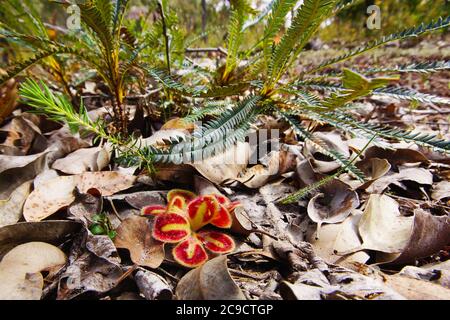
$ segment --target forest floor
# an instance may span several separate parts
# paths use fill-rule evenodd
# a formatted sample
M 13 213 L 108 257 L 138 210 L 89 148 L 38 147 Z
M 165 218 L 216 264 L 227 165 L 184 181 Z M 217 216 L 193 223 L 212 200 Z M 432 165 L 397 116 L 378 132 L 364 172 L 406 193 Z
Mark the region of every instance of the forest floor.
M 270 153 L 256 164 L 220 164 L 222 155 L 195 165 L 169 165 L 157 167 L 156 177 L 150 177 L 147 171 L 134 168 L 123 168 L 114 163 L 114 154 L 108 144 L 93 144 L 92 138 L 71 134 L 67 127 L 57 125 L 20 107 L 0 126 L 0 260 L 0 299 L 6 297 L 54 299 L 213 299 L 218 297 L 229 299 L 450 299 L 450 157 L 407 143 L 391 143 L 392 149 L 383 149 L 372 144 L 356 164 L 370 179 L 363 184 L 344 173 L 305 200 L 292 205 L 278 205 L 277 200 L 337 170 L 336 163 L 296 138 L 278 119 L 261 116 L 252 130 L 281 129 L 280 150 Z M 228 233 L 234 238 L 237 247 L 230 255 L 213 257 L 205 264 L 191 271 L 175 262 L 171 254 L 171 246 L 152 239 L 151 230 L 154 218 L 140 216 L 141 209 L 149 205 L 166 205 L 167 193 L 173 188 L 189 190 L 198 194 L 220 193 L 242 205 L 233 213 L 233 226 Z M 372 97 L 358 102 L 360 108 L 351 111 L 353 116 L 368 122 L 438 134 L 442 139 L 450 140 L 450 105 L 399 102 L 395 98 Z M 376 61 L 387 61 L 392 65 L 421 61 L 420 57 L 440 61 L 450 58 L 450 43 L 442 39 L 437 48 L 425 40 L 409 48 L 389 47 L 347 63 L 347 67 L 361 69 Z M 450 72 L 438 72 L 433 74 L 414 74 L 403 78 L 401 84 L 419 91 L 450 98 Z M 315 131 L 327 144 L 350 156 L 367 144 L 367 139 L 349 136 L 326 126 L 316 125 Z M 186 132 L 173 121 L 149 138 L 155 141 Z M 303 66 L 319 57 L 335 56 L 337 52 L 331 49 L 307 52 L 302 58 Z M 5 273 L 7 263 L 17 264 L 16 272 Z M 97 105 L 88 105 L 93 115 Z M 87 96 L 96 91 L 86 87 Z

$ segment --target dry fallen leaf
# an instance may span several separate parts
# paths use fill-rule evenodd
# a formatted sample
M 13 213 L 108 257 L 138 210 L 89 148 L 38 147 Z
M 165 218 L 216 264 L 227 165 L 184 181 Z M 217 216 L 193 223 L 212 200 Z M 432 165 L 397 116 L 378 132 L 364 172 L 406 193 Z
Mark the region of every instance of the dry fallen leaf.
M 313 233 L 312 231 L 307 239 L 313 247 L 316 254 L 328 263 L 340 265 L 345 267 L 352 268 L 352 263 L 364 263 L 368 261 L 370 257 L 366 252 L 360 251 L 344 256 L 337 255 L 336 252 L 348 251 L 361 246 L 361 242 L 358 235 L 357 226 L 362 214 L 354 213 L 341 223 L 335 224 L 324 225 L 321 230 L 321 235 L 319 239 L 316 239 L 314 231 Z
M 164 244 L 154 239 L 151 234 L 151 227 L 149 223 L 149 219 L 144 217 L 134 216 L 123 221 L 117 230 L 116 228 L 117 235 L 114 240 L 114 243 L 117 248 L 124 248 L 130 251 L 131 260 L 137 265 L 144 266 L 155 269 L 159 267 L 163 261 L 165 255 L 164 248 Z
M 390 173 L 385 175 L 377 180 L 371 185 L 367 188 L 367 192 L 372 193 L 376 193 L 380 194 L 391 184 L 393 184 L 403 188 L 405 188 L 401 181 L 413 181 L 420 185 L 432 185 L 433 181 L 433 177 L 432 173 L 428 170 L 423 168 L 399 168 L 399 173 Z
M 107 148 L 99 147 L 92 148 L 79 149 L 70 154 L 64 158 L 56 160 L 51 167 L 64 173 L 73 175 L 80 174 L 87 171 L 100 171 L 104 168 L 109 164 L 111 154 L 111 150 L 107 150 Z
M 23 207 L 26 200 L 30 193 L 32 181 L 31 180 L 26 182 L 17 188 L 13 192 L 8 200 L 0 200 L 0 227 L 13 224 L 18 222 L 22 216 Z
M 30 242 L 16 247 L 6 254 L 1 261 L 0 266 L 0 300 L 40 300 L 44 281 L 41 271 L 50 271 L 60 269 L 66 262 L 66 255 L 58 248 L 49 244 L 41 242 Z
M 66 221 L 56 220 L 54 221 L 32 222 L 21 222 L 3 227 L 0 228 L 0 258 L 15 246 L 29 242 L 36 242 L 34 241 L 50 243 L 54 245 L 59 245 L 75 234 L 80 230 L 81 226 L 80 224 L 72 221 Z
M 227 257 L 222 255 L 210 260 L 203 265 L 195 269 L 188 272 L 179 282 L 176 289 L 176 295 L 178 299 L 185 300 L 245 300 L 245 296 L 230 276 L 227 265 Z
M 382 262 L 395 264 L 402 263 L 413 262 L 415 259 L 427 257 L 437 252 L 450 243 L 450 216 L 435 216 L 421 209 L 417 209 L 414 213 L 412 231 L 408 240 L 400 253 L 382 254 L 377 254 L 377 262 Z
M 18 91 L 17 87 L 18 85 L 15 79 L 11 79 L 6 82 L 4 86 L 0 87 L 0 124 L 13 112 L 17 104 L 18 95 Z M 0 69 L 0 76 L 4 76 L 6 72 L 2 69 Z
M 109 196 L 121 191 L 125 190 L 133 186 L 136 180 L 136 176 L 127 175 L 112 171 L 105 171 L 101 172 L 87 172 L 79 175 L 79 180 L 77 184 L 78 189 L 82 193 L 87 193 L 89 189 L 94 188 L 100 191 L 103 196 Z
M 396 166 L 401 165 L 407 163 L 421 163 L 428 164 L 429 161 L 425 155 L 418 151 L 411 149 L 399 148 L 391 149 L 387 149 L 376 146 L 372 146 L 366 150 L 364 155 L 366 159 L 375 158 L 386 159 L 391 165 Z
M 32 155 L 24 156 L 14 156 L 0 155 L 0 174 L 7 170 L 15 168 L 22 168 L 35 161 L 50 151 L 45 151 L 40 153 Z
M 367 158 L 357 163 L 356 166 L 363 172 L 366 177 L 367 182 L 362 182 L 358 180 L 349 179 L 344 181 L 346 183 L 350 185 L 354 189 L 366 189 L 373 183 L 388 173 L 391 168 L 391 166 L 386 159 L 373 158 L 367 159 Z
M 432 199 L 437 200 L 441 200 L 446 198 L 450 198 L 450 181 L 444 181 L 446 180 L 442 181 L 433 186 L 432 194 L 431 195 Z
M 312 220 L 318 224 L 316 238 L 320 238 L 320 228 L 323 223 L 339 223 L 346 219 L 353 209 L 357 208 L 360 204 L 358 194 L 354 191 L 346 184 L 339 180 L 335 179 L 330 183 L 322 188 L 321 193 L 313 197 L 309 202 L 307 210 L 308 210 L 308 215 Z
M 226 180 L 235 180 L 245 169 L 249 161 L 250 147 L 248 143 L 239 142 L 238 144 L 227 149 L 225 153 L 218 154 L 205 160 L 197 162 L 193 165 L 201 175 L 216 184 L 220 184 Z
M 397 253 L 402 251 L 408 242 L 412 233 L 413 227 L 413 217 L 405 217 L 400 214 L 399 205 L 396 201 L 388 196 L 372 194 L 369 199 L 359 224 L 359 232 L 363 242 L 362 247 L 366 249 L 390 253 Z
M 144 295 L 147 300 L 168 300 L 172 299 L 173 294 L 171 288 L 163 278 L 155 273 L 148 271 L 139 270 L 134 277 L 137 285 L 138 285 L 140 292 Z
M 59 177 L 46 181 L 33 191 L 27 199 L 24 206 L 23 214 L 26 221 L 31 222 L 41 221 L 54 213 L 60 209 L 69 206 L 75 199 L 74 190 L 77 184 L 76 176 L 65 176 L 63 177 Z
M 436 284 L 421 280 L 413 279 L 403 276 L 397 275 L 389 276 L 385 276 L 386 281 L 386 285 L 392 288 L 399 293 L 405 297 L 410 300 L 450 300 L 450 289 L 445 288 Z
M 76 237 L 72 246 L 69 258 L 69 264 L 60 277 L 58 286 L 57 299 L 62 300 L 69 300 L 88 292 L 95 293 L 104 293 L 116 287 L 123 275 L 123 271 L 120 264 L 121 260 L 111 239 L 107 236 L 94 236 L 85 231 L 77 237 Z

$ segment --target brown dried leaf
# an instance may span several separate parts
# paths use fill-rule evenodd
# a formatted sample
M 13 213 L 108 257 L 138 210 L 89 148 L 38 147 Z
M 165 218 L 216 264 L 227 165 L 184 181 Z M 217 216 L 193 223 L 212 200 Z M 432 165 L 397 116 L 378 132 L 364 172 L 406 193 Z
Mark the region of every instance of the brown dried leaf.
M 362 217 L 359 224 L 359 232 L 363 241 L 362 248 L 367 249 L 390 253 L 396 253 L 400 252 L 404 249 L 410 238 L 413 228 L 413 217 L 405 217 L 400 214 L 399 205 L 395 200 L 385 195 L 380 195 L 372 194 L 369 199 Z
M 307 210 L 308 211 L 308 215 L 312 220 L 318 224 L 316 238 L 319 238 L 320 228 L 323 223 L 338 223 L 344 221 L 349 215 L 353 209 L 357 208 L 360 204 L 358 194 L 354 191 L 346 184 L 339 180 L 335 179 L 330 183 L 322 188 L 321 193 L 313 197 L 309 202 Z
M 60 249 L 52 245 L 42 242 L 31 242 L 17 246 L 6 254 L 1 261 L 0 266 L 0 300 L 4 300 L 8 299 L 15 300 L 40 300 L 44 281 L 41 271 L 49 271 L 61 268 L 66 262 L 66 256 Z
M 99 171 L 106 167 L 109 163 L 111 154 L 111 150 L 107 150 L 107 148 L 99 147 L 92 148 L 87 148 L 79 149 L 65 157 L 57 160 L 53 163 L 52 168 L 60 171 L 64 173 L 73 175 L 80 174 L 87 171 Z
M 134 278 L 139 288 L 140 292 L 144 295 L 147 300 L 171 300 L 173 295 L 171 288 L 163 278 L 153 272 L 140 270 L 136 274 Z
M 131 259 L 135 264 L 152 268 L 158 268 L 164 260 L 165 253 L 164 250 L 164 244 L 154 239 L 151 235 L 151 227 L 148 218 L 136 216 L 133 216 L 123 221 L 117 230 L 117 234 L 114 240 L 114 243 L 117 248 L 124 248 L 129 250 L 130 252 Z
M 227 265 L 227 257 L 222 255 L 215 258 L 207 262 L 202 266 L 188 272 L 179 282 L 176 289 L 176 295 L 178 299 L 185 300 L 245 300 L 245 296 L 230 276 Z
M 66 207 L 72 203 L 75 199 L 74 190 L 77 184 L 77 176 L 65 176 L 63 177 L 58 177 L 44 182 L 30 194 L 25 203 L 23 213 L 25 220 L 29 222 L 33 222 L 40 221 L 48 217 L 62 208 Z
M 401 253 L 395 254 L 381 254 L 377 255 L 377 262 L 390 263 L 395 264 L 413 262 L 415 259 L 427 257 L 437 252 L 450 243 L 450 216 L 435 216 L 418 208 L 414 213 L 412 233 L 404 247 L 402 249 Z
M 22 216 L 22 212 L 24 204 L 31 191 L 32 180 L 26 182 L 17 188 L 13 192 L 8 200 L 0 200 L 0 227 L 13 224 L 18 222 Z
M 127 175 L 112 171 L 105 171 L 101 172 L 87 172 L 79 175 L 79 180 L 77 184 L 78 189 L 82 193 L 87 193 L 89 189 L 94 188 L 100 191 L 103 196 L 109 196 L 121 191 L 125 190 L 133 186 L 136 180 L 136 176 Z

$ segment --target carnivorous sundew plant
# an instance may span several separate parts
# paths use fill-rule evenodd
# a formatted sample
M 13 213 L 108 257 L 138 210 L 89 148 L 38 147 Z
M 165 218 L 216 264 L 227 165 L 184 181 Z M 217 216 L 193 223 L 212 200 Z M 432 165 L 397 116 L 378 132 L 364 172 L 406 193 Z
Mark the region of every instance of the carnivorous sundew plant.
M 342 54 L 314 65 L 305 66 L 300 73 L 294 73 L 293 65 L 300 61 L 306 46 L 325 22 L 332 24 L 335 15 L 359 1 L 347 0 L 303 0 L 300 6 L 297 0 L 272 0 L 261 13 L 252 8 L 249 0 L 230 0 L 231 12 L 226 37 L 225 59 L 219 61 L 217 67 L 203 67 L 187 56 L 189 47 L 195 40 L 180 34 L 176 18 L 167 1 L 152 1 L 157 18 L 152 24 L 144 23 L 137 28 L 132 28 L 123 20 L 129 0 L 85 0 L 80 6 L 82 20 L 85 26 L 78 37 L 63 37 L 60 42 L 45 38 L 38 33 L 26 37 L 14 27 L 14 21 L 0 24 L 1 34 L 9 41 L 23 41 L 33 47 L 39 46 L 36 55 L 10 69 L 7 76 L 1 78 L 2 83 L 36 63 L 49 63 L 49 58 L 71 55 L 82 57 L 109 87 L 116 130 L 105 129 L 107 124 L 103 121 L 92 122 L 82 104 L 79 109 L 74 108 L 62 93 L 52 93 L 47 84 L 28 80 L 23 83 L 20 91 L 24 102 L 55 120 L 84 128 L 116 146 L 119 163 L 149 168 L 158 163 L 190 163 L 197 159 L 204 159 L 221 153 L 243 139 L 259 115 L 273 115 L 292 128 L 298 139 L 312 145 L 326 156 L 333 159 L 354 178 L 363 181 L 367 178 L 352 162 L 349 156 L 329 147 L 318 137 L 312 134 L 315 124 L 327 124 L 354 136 L 369 140 L 376 136 L 372 143 L 387 149 L 389 140 L 400 140 L 444 153 L 450 153 L 450 143 L 437 135 L 405 130 L 357 120 L 350 113 L 359 106 L 355 102 L 368 96 L 376 95 L 423 103 L 450 105 L 450 99 L 398 86 L 401 76 L 411 73 L 432 73 L 450 69 L 449 61 L 422 61 L 399 66 L 388 65 L 355 70 L 342 67 L 342 63 L 392 42 L 415 38 L 437 31 L 446 31 L 450 25 L 450 17 L 445 17 L 391 34 L 348 50 L 342 49 Z M 140 145 L 141 137 L 126 135 L 130 116 L 124 106 L 127 94 L 134 85 L 137 89 L 155 95 L 159 109 L 151 111 L 158 114 L 170 113 L 183 117 L 187 123 L 205 120 L 191 135 L 165 140 L 163 145 Z M 263 30 L 262 35 L 255 43 L 243 43 L 245 34 L 250 33 L 257 25 Z M 191 248 L 200 248 L 200 235 L 181 242 Z M 290 26 L 285 29 L 285 21 L 293 13 Z M 291 196 L 290 201 L 295 202 L 299 198 Z M 2 11 L 12 10 L 8 5 Z M 19 8 L 25 6 L 16 1 Z
M 238 202 L 232 202 L 225 196 L 216 194 L 196 196 L 195 194 L 189 191 L 176 189 L 169 192 L 167 198 L 168 206 L 157 206 L 153 205 L 142 208 L 142 215 L 147 216 L 155 216 L 152 233 L 153 238 L 165 243 L 175 244 L 172 253 L 176 261 L 182 265 L 191 268 L 196 267 L 204 263 L 208 260 L 208 255 L 205 248 L 214 254 L 224 254 L 232 252 L 235 248 L 235 244 L 232 238 L 228 235 L 220 231 L 204 228 L 210 225 L 217 228 L 228 229 L 232 227 L 232 213 L 235 208 L 240 205 Z

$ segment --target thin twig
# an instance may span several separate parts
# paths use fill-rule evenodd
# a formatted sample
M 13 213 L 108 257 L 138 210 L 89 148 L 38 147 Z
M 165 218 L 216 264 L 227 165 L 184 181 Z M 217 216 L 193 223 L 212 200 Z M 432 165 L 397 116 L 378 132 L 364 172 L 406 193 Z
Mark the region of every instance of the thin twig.
M 158 8 L 159 6 L 162 22 L 163 34 L 165 42 L 165 48 L 166 60 L 168 72 L 169 76 L 171 73 L 170 52 L 169 43 L 169 37 L 167 33 L 167 28 L 165 14 L 163 8 L 163 7 L 160 1 L 158 1 Z
M 228 54 L 226 50 L 224 48 L 218 47 L 214 48 L 211 47 L 207 48 L 187 48 L 185 49 L 185 53 L 198 53 L 213 52 L 217 52 L 223 55 L 227 56 Z

